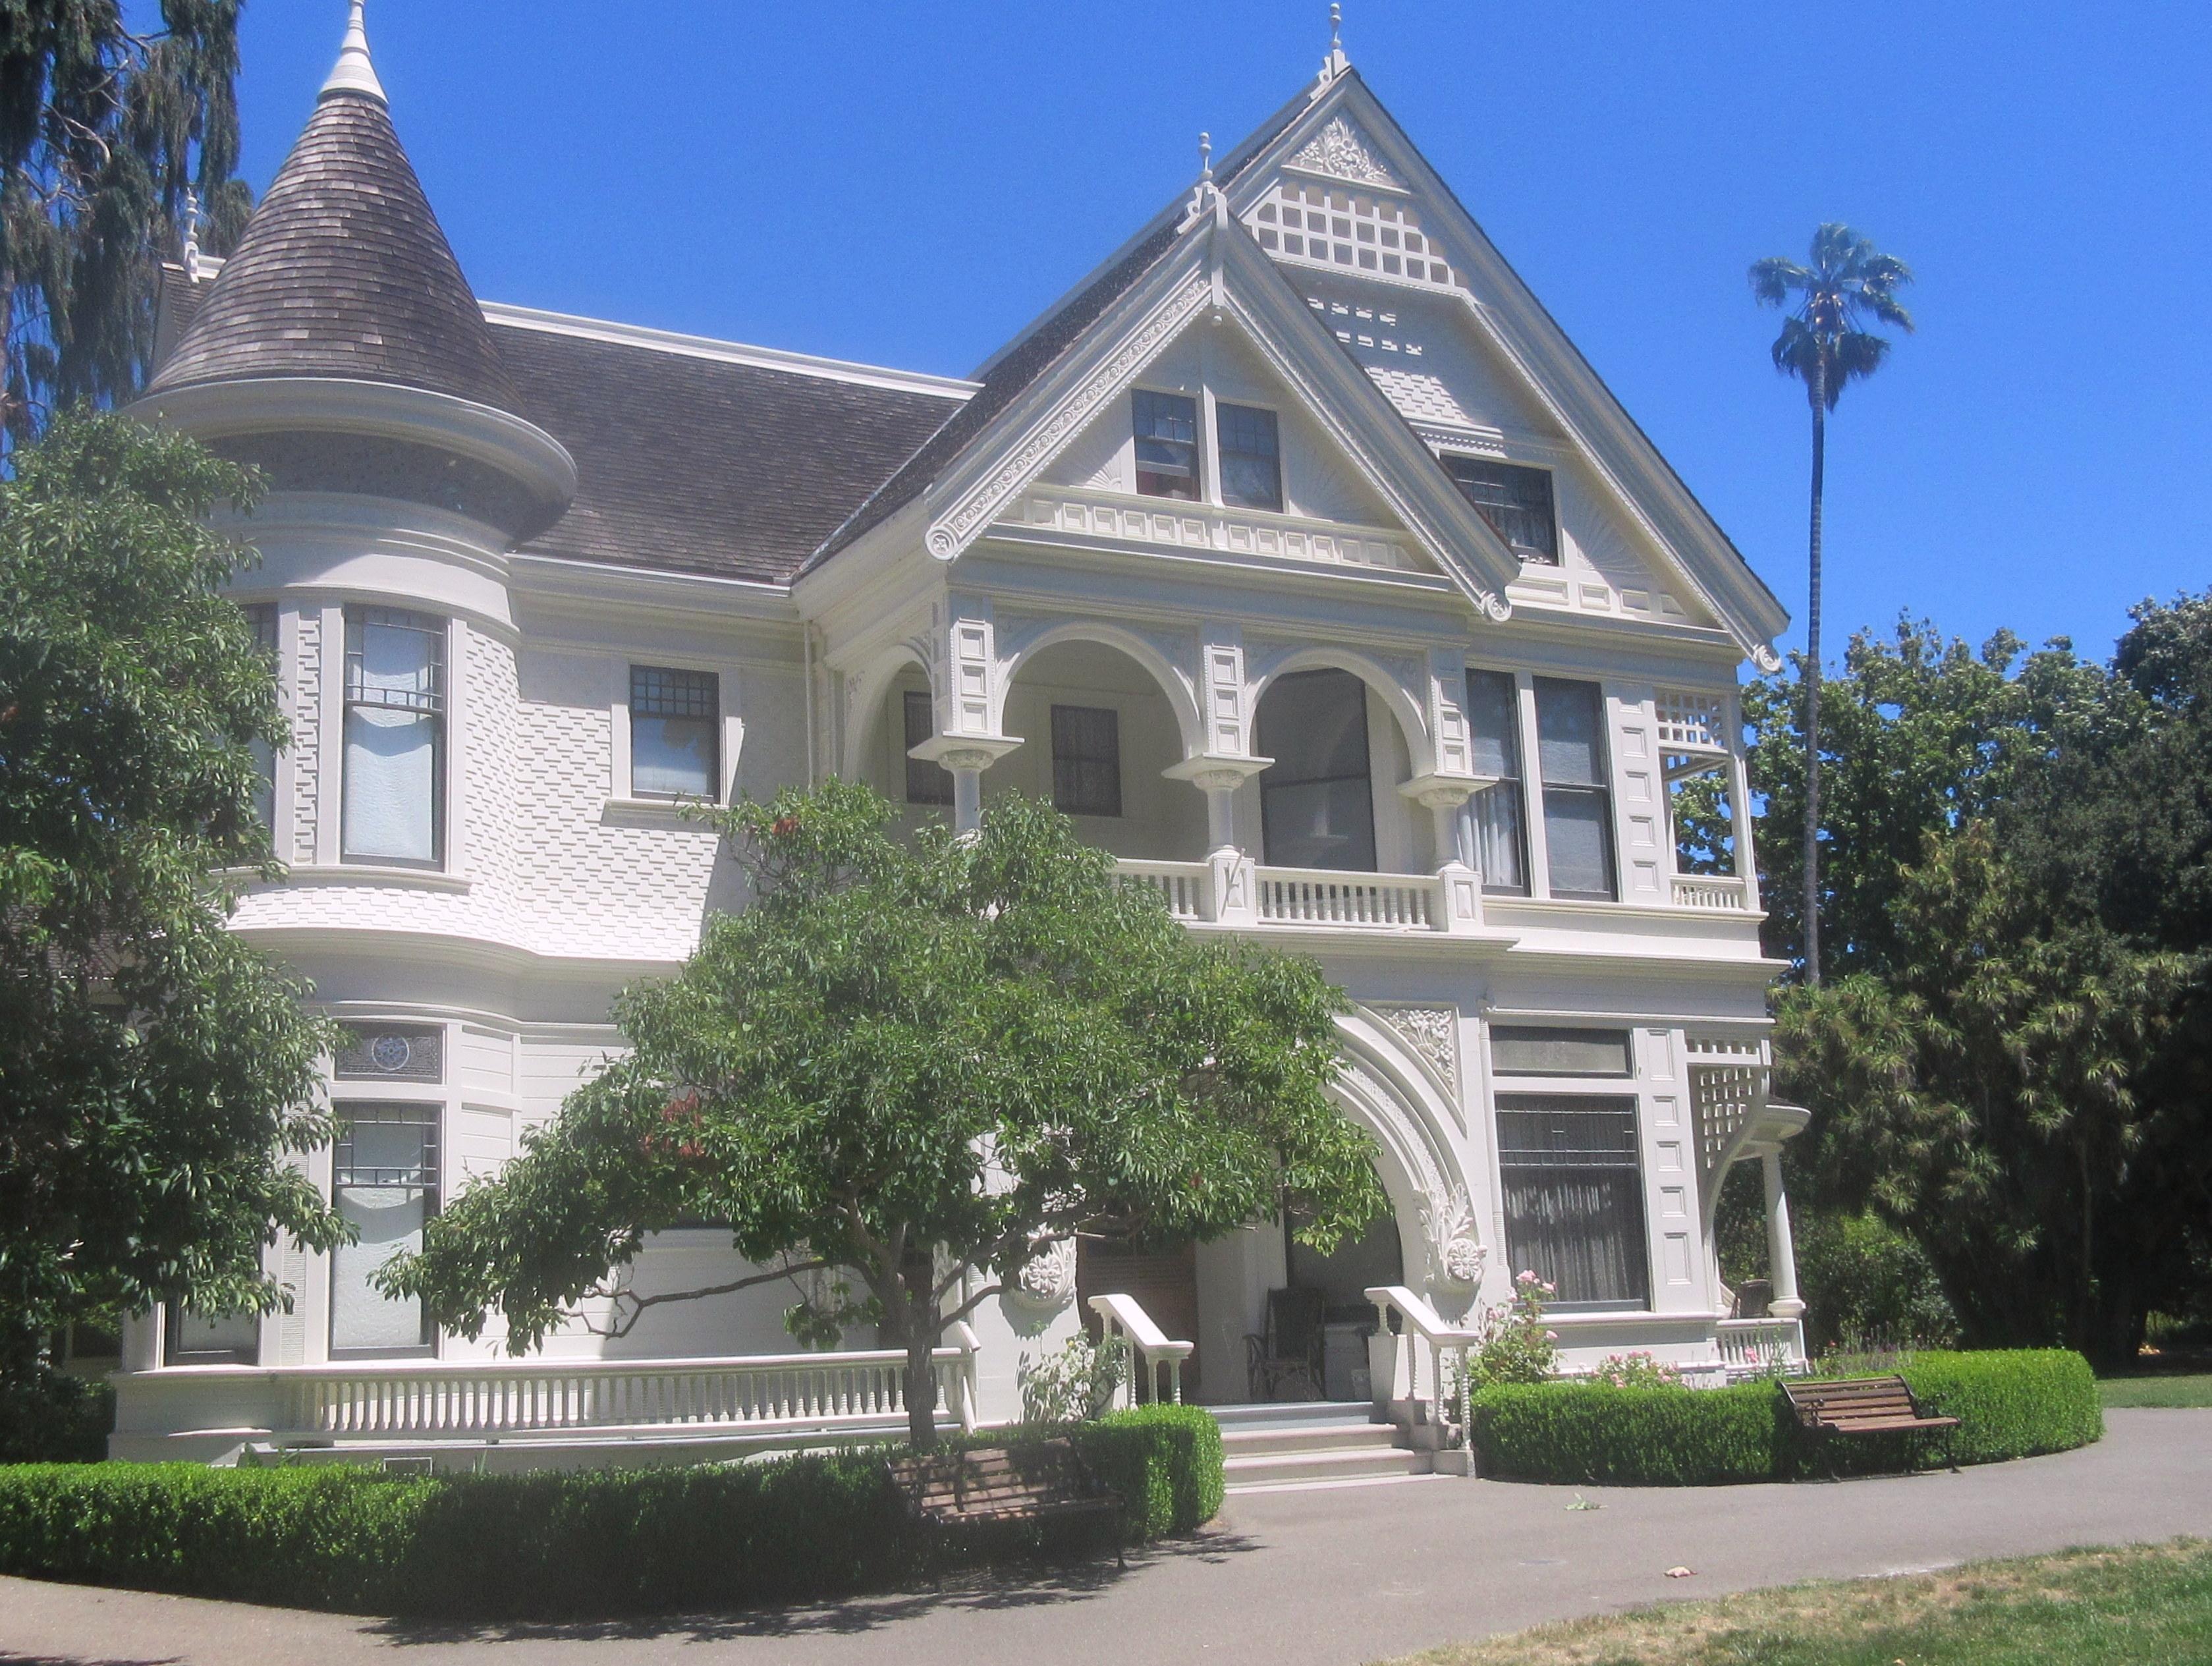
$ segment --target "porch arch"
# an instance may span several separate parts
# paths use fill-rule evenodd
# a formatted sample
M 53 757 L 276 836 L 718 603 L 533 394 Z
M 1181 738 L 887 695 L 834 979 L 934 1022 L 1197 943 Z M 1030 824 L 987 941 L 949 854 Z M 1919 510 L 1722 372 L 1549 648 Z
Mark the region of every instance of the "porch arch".
M 1351 672 L 1381 698 L 1399 727 L 1415 777 L 1434 772 L 1433 749 L 1425 716 L 1413 691 L 1376 661 L 1352 649 L 1318 646 L 1297 650 L 1270 664 L 1252 680 L 1247 694 L 1255 727 L 1260 705 L 1267 690 L 1281 677 L 1300 672 L 1327 669 Z
M 1488 1247 L 1462 1154 L 1464 1143 L 1455 1136 L 1462 1118 L 1452 1099 L 1457 1090 L 1417 1055 L 1391 1025 L 1362 1006 L 1338 1019 L 1344 1062 L 1329 1093 L 1341 1111 L 1376 1140 L 1377 1170 L 1397 1219 L 1408 1274 L 1419 1267 L 1423 1286 L 1445 1311 L 1464 1310 L 1475 1298 Z
M 1143 669 L 1160 688 L 1177 726 L 1185 758 L 1205 751 L 1205 728 L 1189 681 L 1157 648 L 1135 633 L 1103 621 L 1074 620 L 1054 623 L 1015 639 L 1000 664 L 994 696 L 994 728 L 1003 731 L 1006 701 L 1021 668 L 1036 654 L 1062 643 L 1078 641 L 1094 643 L 1120 652 Z
M 935 679 L 924 656 L 909 644 L 902 643 L 883 652 L 848 681 L 839 773 L 847 781 L 864 780 L 866 745 L 886 695 L 902 674 L 910 668 L 919 669 L 935 696 Z

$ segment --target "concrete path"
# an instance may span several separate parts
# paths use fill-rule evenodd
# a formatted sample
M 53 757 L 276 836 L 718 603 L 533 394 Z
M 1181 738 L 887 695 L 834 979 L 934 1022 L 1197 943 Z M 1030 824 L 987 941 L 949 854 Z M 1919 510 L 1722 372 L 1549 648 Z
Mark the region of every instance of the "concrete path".
M 999 1662 L 1113 1666 L 1151 1659 L 1274 1666 L 1346 1666 L 1552 1620 L 1817 1577 L 1871 1575 L 2065 1547 L 2212 1534 L 2212 1410 L 2141 1410 L 2111 1413 L 2107 1440 L 2085 1451 L 1948 1474 L 1845 1482 L 1674 1490 L 1587 1488 L 1579 1495 L 1598 1509 L 1573 1510 L 1574 1489 L 1444 1480 L 1234 1498 L 1219 1526 L 1195 1540 L 1133 1556 L 1126 1574 L 1105 1563 L 1042 1578 L 989 1580 L 928 1593 L 764 1614 L 601 1625 L 446 1629 L 0 1578 L 0 1662 L 94 1666 L 626 1666 L 647 1661 L 792 1666 L 989 1666 Z M 1693 1578 L 1666 1578 L 1677 1564 L 1695 1569 Z

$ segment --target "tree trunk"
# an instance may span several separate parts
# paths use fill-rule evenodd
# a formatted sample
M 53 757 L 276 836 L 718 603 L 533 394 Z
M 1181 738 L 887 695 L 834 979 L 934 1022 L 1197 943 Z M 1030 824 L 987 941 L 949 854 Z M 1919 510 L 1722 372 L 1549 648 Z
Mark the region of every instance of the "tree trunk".
M 907 1359 L 903 1369 L 903 1397 L 908 1414 L 909 1445 L 914 1451 L 922 1454 L 934 1450 L 937 1441 L 936 1409 L 937 1385 L 932 1357 L 938 1338 L 926 1324 L 915 1323 L 910 1327 L 906 1345 Z
M 1824 352 L 1816 355 L 1812 389 L 1813 437 L 1809 534 L 1809 577 L 1806 672 L 1806 773 L 1802 935 L 1806 982 L 1815 988 L 1821 982 L 1819 907 L 1820 902 L 1819 845 L 1820 773 L 1820 708 L 1822 676 L 1820 637 L 1826 368 Z

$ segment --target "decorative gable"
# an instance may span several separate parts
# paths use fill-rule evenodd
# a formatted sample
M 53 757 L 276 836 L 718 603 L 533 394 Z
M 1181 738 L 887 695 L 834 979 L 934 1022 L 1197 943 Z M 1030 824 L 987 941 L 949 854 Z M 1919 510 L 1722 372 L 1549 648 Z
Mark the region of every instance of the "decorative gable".
M 1332 117 L 1289 161 L 1288 167 L 1358 184 L 1402 189 L 1401 182 L 1376 155 L 1364 131 L 1350 118 L 1341 114 Z
M 1465 276 L 1455 270 L 1429 228 L 1430 220 L 1413 192 L 1380 155 L 1364 129 L 1349 114 L 1334 113 L 1280 165 L 1279 173 L 1243 211 L 1243 222 L 1266 252 L 1286 264 L 1323 267 L 1427 289 L 1466 288 Z

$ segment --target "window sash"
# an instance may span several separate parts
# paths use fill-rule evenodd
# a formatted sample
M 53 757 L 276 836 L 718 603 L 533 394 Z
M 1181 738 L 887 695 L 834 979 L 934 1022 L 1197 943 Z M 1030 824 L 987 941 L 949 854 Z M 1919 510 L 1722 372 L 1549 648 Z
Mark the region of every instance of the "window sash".
M 260 1316 L 254 1314 L 232 1314 L 207 1316 L 188 1310 L 181 1303 L 166 1303 L 162 1359 L 164 1365 L 258 1365 L 260 1350 Z
M 1111 709 L 1057 705 L 1051 707 L 1054 806 L 1065 814 L 1119 818 L 1122 813 L 1117 711 Z
M 954 800 L 954 785 L 951 773 L 937 763 L 906 756 L 905 760 L 905 800 L 910 805 L 951 806 Z M 930 739 L 936 733 L 933 698 L 927 692 L 907 691 L 902 697 L 902 727 L 906 751 Z
M 1626 1096 L 1499 1095 L 1497 1101 L 1498 1155 L 1509 1257 L 1515 1269 L 1530 1269 L 1558 1288 L 1552 1304 L 1559 1310 L 1649 1307 L 1650 1299 L 1644 1191 L 1634 1097 Z
M 1597 684 L 1540 678 L 1534 679 L 1540 772 L 1551 894 L 1573 900 L 1615 900 L 1617 886 L 1601 697 Z
M 349 860 L 435 867 L 443 859 L 446 625 L 434 617 L 382 607 L 347 610 L 341 818 L 341 857 Z
M 1476 862 L 1486 892 L 1525 896 L 1528 890 L 1525 800 L 1522 780 L 1518 689 L 1514 677 L 1509 672 L 1470 669 L 1466 672 L 1467 705 L 1474 771 L 1498 780 L 1469 800 L 1469 812 Z
M 331 1352 L 333 1358 L 417 1357 L 434 1351 L 434 1334 L 419 1298 L 387 1298 L 369 1282 L 374 1274 L 397 1252 L 419 1250 L 427 1224 L 439 1211 L 439 1109 L 435 1105 L 342 1101 L 332 1107 L 343 1122 L 334 1151 L 332 1201 L 334 1210 L 356 1226 L 359 1238 L 332 1251 L 331 1267 Z
M 1220 489 L 1224 503 L 1231 507 L 1281 512 L 1283 506 L 1277 415 L 1271 410 L 1223 404 L 1217 406 L 1217 435 L 1220 462 Z
M 646 666 L 632 666 L 630 696 L 631 793 L 638 798 L 690 798 L 720 800 L 720 678 L 714 672 Z
M 1194 398 L 1139 389 L 1132 398 L 1137 489 L 1139 494 L 1195 502 L 1199 496 L 1197 403 Z
M 1555 502 L 1550 471 L 1461 453 L 1447 453 L 1443 463 L 1463 496 L 1507 544 L 1523 560 L 1556 565 L 1559 561 Z

